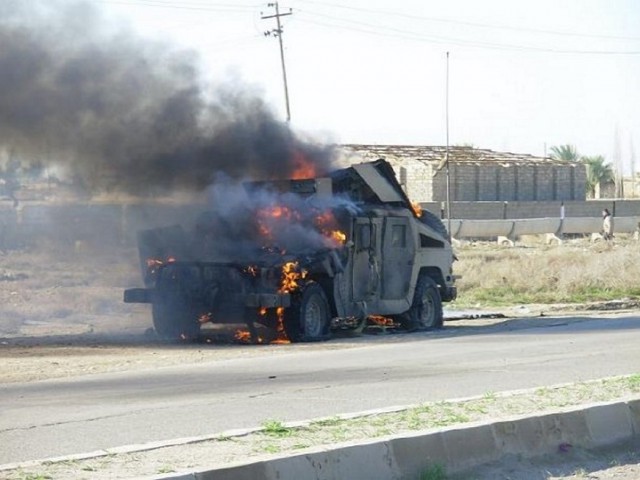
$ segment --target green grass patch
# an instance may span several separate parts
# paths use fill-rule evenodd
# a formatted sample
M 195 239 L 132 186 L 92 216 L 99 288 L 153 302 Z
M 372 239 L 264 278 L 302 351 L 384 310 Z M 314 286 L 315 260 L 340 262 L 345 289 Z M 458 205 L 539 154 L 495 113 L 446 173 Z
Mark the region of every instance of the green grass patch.
M 623 298 L 640 299 L 640 289 L 632 286 L 626 289 L 618 288 L 612 289 L 608 288 L 586 287 L 570 292 L 562 293 L 552 289 L 535 291 L 505 286 L 501 287 L 485 288 L 481 287 L 471 290 L 461 292 L 456 302 L 452 304 L 452 308 L 463 308 L 481 305 L 489 307 L 500 307 L 525 304 L 581 303 L 586 303 L 596 301 L 609 301 Z
M 630 389 L 634 392 L 640 392 L 640 374 L 635 374 L 627 378 L 627 381 Z
M 175 471 L 176 470 L 172 467 L 168 466 L 162 466 L 156 470 L 157 474 L 161 474 L 174 473 Z
M 296 443 L 291 446 L 291 449 L 296 450 L 305 449 L 310 447 L 311 446 L 310 444 L 302 443 Z
M 315 427 L 325 427 L 337 425 L 344 421 L 339 417 L 330 417 L 332 418 L 318 420 L 313 422 L 311 422 L 310 426 Z
M 273 420 L 266 420 L 262 425 L 262 433 L 268 436 L 275 437 L 288 437 L 292 435 L 294 430 L 291 428 L 285 426 L 281 421 Z

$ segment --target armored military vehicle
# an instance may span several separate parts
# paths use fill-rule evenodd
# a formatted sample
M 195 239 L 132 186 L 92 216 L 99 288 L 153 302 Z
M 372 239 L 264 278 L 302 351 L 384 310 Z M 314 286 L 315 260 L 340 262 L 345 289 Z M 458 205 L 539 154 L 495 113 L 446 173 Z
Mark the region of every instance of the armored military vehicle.
M 399 184 L 389 162 L 378 160 L 334 171 L 322 178 L 248 183 L 243 188 L 246 197 L 240 209 L 225 200 L 202 215 L 191 231 L 175 226 L 139 232 L 138 241 L 145 286 L 124 291 L 124 302 L 151 304 L 154 327 L 158 334 L 168 337 L 195 338 L 204 323 L 245 323 L 252 338 L 257 339 L 256 324 L 267 326 L 292 342 L 326 340 L 334 329 L 361 329 L 369 316 L 382 317 L 409 330 L 440 328 L 443 321 L 442 303 L 456 299 L 456 290 L 452 268 L 454 257 L 448 233 L 439 218 L 427 211 L 419 212 L 411 203 Z

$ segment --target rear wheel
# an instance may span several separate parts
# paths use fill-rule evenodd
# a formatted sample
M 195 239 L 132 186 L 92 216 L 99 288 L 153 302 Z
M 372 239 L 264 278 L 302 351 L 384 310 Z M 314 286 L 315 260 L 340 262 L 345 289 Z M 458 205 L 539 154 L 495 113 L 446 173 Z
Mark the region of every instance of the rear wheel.
M 158 299 L 152 305 L 152 314 L 154 327 L 158 335 L 165 338 L 174 340 L 181 339 L 194 339 L 199 335 L 200 329 L 200 325 L 196 311 L 189 304 L 183 293 L 177 290 L 167 290 L 162 292 Z
M 306 342 L 326 340 L 330 337 L 330 308 L 325 294 L 320 285 L 314 282 L 311 282 L 306 285 L 301 293 L 293 297 L 291 307 L 285 309 L 284 316 L 284 328 L 288 338 L 293 342 Z
M 435 281 L 427 275 L 423 274 L 419 278 L 416 286 L 413 303 L 410 309 L 398 318 L 402 326 L 409 331 L 438 329 L 442 327 L 443 321 L 442 302 L 439 290 Z

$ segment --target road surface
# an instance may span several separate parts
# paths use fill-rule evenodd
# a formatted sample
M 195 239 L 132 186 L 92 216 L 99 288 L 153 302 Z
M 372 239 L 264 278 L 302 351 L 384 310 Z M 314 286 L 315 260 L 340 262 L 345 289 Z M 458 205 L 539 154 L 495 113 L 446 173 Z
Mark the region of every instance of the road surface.
M 0 464 L 89 451 L 122 445 L 213 433 L 229 429 L 258 426 L 267 419 L 299 420 L 388 406 L 423 402 L 640 372 L 640 317 L 628 314 L 587 318 L 562 318 L 506 324 L 503 328 L 457 328 L 454 323 L 440 332 L 396 335 L 331 341 L 323 345 L 244 347 L 238 349 L 263 348 L 291 348 L 291 353 L 226 359 L 197 365 L 187 365 L 32 382 L 0 385 Z

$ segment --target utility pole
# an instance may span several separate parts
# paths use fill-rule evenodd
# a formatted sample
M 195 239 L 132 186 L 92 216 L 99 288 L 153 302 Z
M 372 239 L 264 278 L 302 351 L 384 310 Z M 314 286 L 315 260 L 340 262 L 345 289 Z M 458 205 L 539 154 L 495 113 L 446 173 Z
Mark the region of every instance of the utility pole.
M 446 176 L 446 193 L 447 215 L 447 227 L 450 237 L 451 235 L 451 187 L 450 176 L 449 153 L 449 53 L 447 50 L 446 55 L 446 103 L 445 107 L 446 125 L 446 147 L 445 154 Z
M 280 19 L 282 17 L 292 15 L 292 11 L 290 8 L 288 13 L 280 13 L 277 0 L 275 3 L 268 3 L 267 6 L 275 8 L 275 14 L 269 15 L 263 15 L 261 12 L 261 19 L 263 20 L 275 18 L 277 26 L 275 30 L 270 30 L 264 33 L 265 36 L 269 36 L 273 35 L 279 39 L 279 45 L 284 88 L 286 111 L 286 119 L 289 123 L 291 118 L 289 99 L 287 79 L 284 55 L 284 52 L 282 36 L 283 31 Z
M 624 173 L 623 162 L 621 157 L 620 138 L 620 134 L 618 125 L 615 125 L 614 138 L 613 160 L 615 171 L 615 197 L 619 199 L 621 198 L 624 199 Z
M 636 196 L 636 160 L 634 146 L 633 142 L 633 138 L 631 135 L 629 139 L 630 140 L 629 147 L 630 156 L 631 170 L 631 186 L 632 192 L 631 196 L 635 198 Z

